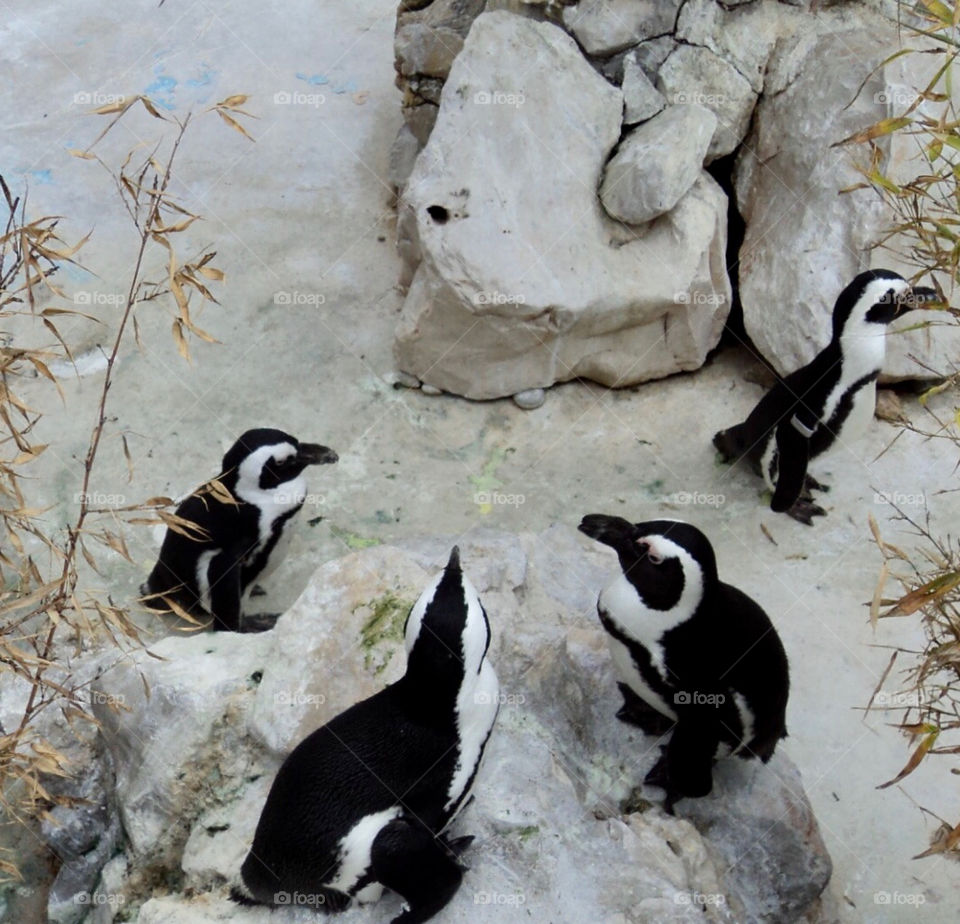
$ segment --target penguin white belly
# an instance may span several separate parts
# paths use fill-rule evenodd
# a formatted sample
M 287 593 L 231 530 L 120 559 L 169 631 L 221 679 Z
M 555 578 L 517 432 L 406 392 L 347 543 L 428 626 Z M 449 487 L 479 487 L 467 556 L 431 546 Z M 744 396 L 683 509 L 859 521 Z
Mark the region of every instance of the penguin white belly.
M 325 884 L 329 888 L 348 893 L 370 868 L 373 842 L 384 827 L 402 813 L 402 809 L 397 805 L 388 809 L 365 816 L 358 821 L 339 842 L 339 866 L 335 879 Z
M 273 573 L 285 557 L 292 539 L 293 531 L 289 519 L 283 526 L 279 536 L 263 568 L 256 577 L 257 581 L 267 578 Z M 257 553 L 265 543 L 261 542 L 257 547 Z
M 210 591 L 209 568 L 211 562 L 215 556 L 221 553 L 222 549 L 206 550 L 198 557 L 196 565 L 196 577 L 200 598 L 201 605 L 208 613 L 212 613 L 212 607 Z
M 874 380 L 859 389 L 853 397 L 851 409 L 841 428 L 841 432 L 828 450 L 850 449 L 853 442 L 866 433 L 875 412 L 876 402 L 876 384 Z
M 482 759 L 485 744 L 493 727 L 499 709 L 500 699 L 499 682 L 495 671 L 489 661 L 484 659 L 473 683 L 464 682 L 457 697 L 458 762 L 448 789 L 446 809 L 458 803 L 457 813 L 469 799 L 468 783 L 476 782 L 478 766 Z M 447 820 L 448 825 L 456 815 Z
M 628 647 L 612 636 L 607 634 L 608 643 L 617 676 L 643 700 L 658 711 L 675 721 L 679 718 L 672 707 L 657 693 L 649 686 L 637 667 Z

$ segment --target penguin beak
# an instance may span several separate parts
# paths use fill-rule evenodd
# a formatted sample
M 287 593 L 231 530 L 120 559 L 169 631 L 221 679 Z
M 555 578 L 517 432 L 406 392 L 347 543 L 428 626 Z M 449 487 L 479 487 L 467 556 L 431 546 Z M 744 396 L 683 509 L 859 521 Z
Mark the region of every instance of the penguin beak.
M 908 311 L 922 308 L 926 305 L 940 302 L 941 300 L 936 290 L 930 287 L 918 286 L 909 290 L 899 304 L 899 313 L 902 314 Z
M 635 532 L 634 525 L 621 517 L 599 514 L 591 514 L 583 517 L 578 529 L 586 535 L 615 549 L 619 548 L 625 542 L 629 542 Z
M 338 462 L 338 456 L 336 452 L 329 448 L 318 444 L 300 443 L 298 449 L 297 458 L 303 465 L 324 464 L 331 464 Z

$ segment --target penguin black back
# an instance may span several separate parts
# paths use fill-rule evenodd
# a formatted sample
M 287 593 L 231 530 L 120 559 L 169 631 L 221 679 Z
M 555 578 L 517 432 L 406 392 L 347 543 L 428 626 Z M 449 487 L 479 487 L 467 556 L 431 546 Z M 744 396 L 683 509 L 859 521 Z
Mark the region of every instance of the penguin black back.
M 768 393 L 764 395 L 744 422 L 714 435 L 713 442 L 724 461 L 746 458 L 773 492 L 770 508 L 810 525 L 813 517 L 826 514 L 813 500 L 812 491 L 826 488 L 806 472 L 809 460 L 830 449 L 838 440 L 851 441 L 867 426 L 875 404 L 875 384 L 884 359 L 886 326 L 905 312 L 937 298 L 933 289 L 911 286 L 897 273 L 877 268 L 860 274 L 839 294 L 832 313 L 832 339 L 810 363 L 778 381 Z
M 177 517 L 193 526 L 167 529 L 156 565 L 141 590 L 150 605 L 160 609 L 166 601 L 192 615 L 211 614 L 214 628 L 239 631 L 269 628 L 275 616 L 262 623 L 243 615 L 244 600 L 256 580 L 269 574 L 284 555 L 283 540 L 289 538 L 288 525 L 303 504 L 306 491 L 305 468 L 310 465 L 337 462 L 337 454 L 327 447 L 302 442 L 282 431 L 265 427 L 245 432 L 226 453 L 217 479 L 223 490 L 205 484 L 185 499 L 176 511 Z
M 674 730 L 663 756 L 646 780 L 667 790 L 667 808 L 680 796 L 704 796 L 712 787 L 713 760 L 731 754 L 768 760 L 785 732 L 785 714 L 789 688 L 788 663 L 781 643 L 765 611 L 742 591 L 719 580 L 713 548 L 704 534 L 691 524 L 665 519 L 633 524 L 619 517 L 594 514 L 583 517 L 579 530 L 616 550 L 622 571 L 600 595 L 597 608 L 608 639 L 625 704 L 617 716 L 655 735 Z
M 297 902 L 337 911 L 353 900 L 376 901 L 385 885 L 403 896 L 409 908 L 394 921 L 409 924 L 427 920 L 449 901 L 459 885 L 463 871 L 456 859 L 472 838 L 449 839 L 445 832 L 469 797 L 498 708 L 499 690 L 495 672 L 486 657 L 490 629 L 478 595 L 460 568 L 458 552 L 455 548 L 445 569 L 421 595 L 408 616 L 405 631 L 407 670 L 400 680 L 335 717 L 300 743 L 282 764 L 264 806 L 252 846 L 241 871 L 244 889 L 235 891 L 236 900 L 272 904 L 291 904 L 290 895 L 305 896 Z

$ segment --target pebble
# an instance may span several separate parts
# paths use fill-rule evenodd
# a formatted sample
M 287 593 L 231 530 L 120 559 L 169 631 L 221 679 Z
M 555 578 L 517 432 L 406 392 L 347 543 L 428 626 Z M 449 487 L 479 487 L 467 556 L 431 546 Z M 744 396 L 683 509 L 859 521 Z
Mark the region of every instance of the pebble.
M 415 375 L 401 371 L 397 371 L 392 377 L 394 387 L 400 387 L 413 389 L 417 389 L 421 387 L 421 382 Z
M 421 387 L 422 392 L 427 395 L 436 396 L 443 394 L 443 390 L 435 386 L 424 383 Z
M 522 391 L 513 395 L 513 400 L 518 407 L 525 410 L 530 410 L 538 408 L 544 404 L 545 400 L 545 390 L 542 388 L 535 388 Z

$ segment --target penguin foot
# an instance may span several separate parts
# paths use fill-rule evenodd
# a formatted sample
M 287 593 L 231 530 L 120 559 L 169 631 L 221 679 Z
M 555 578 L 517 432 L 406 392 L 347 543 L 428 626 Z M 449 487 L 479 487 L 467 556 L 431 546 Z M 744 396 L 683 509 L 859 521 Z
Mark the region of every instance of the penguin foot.
M 667 767 L 667 757 L 665 748 L 661 746 L 661 756 L 644 778 L 645 784 L 663 789 L 665 793 L 665 798 L 662 804 L 663 811 L 670 815 L 674 815 L 674 803 L 683 797 L 681 793 L 677 792 L 671 784 Z
M 459 858 L 469 847 L 476 838 L 472 835 L 466 835 L 454 839 L 450 839 L 445 836 L 440 836 L 438 839 L 454 859 Z
M 254 584 L 254 585 L 250 592 L 250 597 L 264 596 L 268 593 L 262 586 L 258 584 Z
M 244 633 L 257 633 L 270 630 L 274 627 L 281 614 L 279 613 L 265 613 L 259 614 L 244 615 L 241 620 L 237 631 Z
M 809 493 L 815 490 L 823 492 L 827 492 L 830 490 L 830 486 L 822 483 L 807 472 L 804 479 L 803 489 L 805 493 Z
M 797 521 L 809 526 L 813 526 L 813 517 L 818 516 L 826 516 L 826 511 L 812 500 L 800 497 L 786 512 L 789 516 Z

